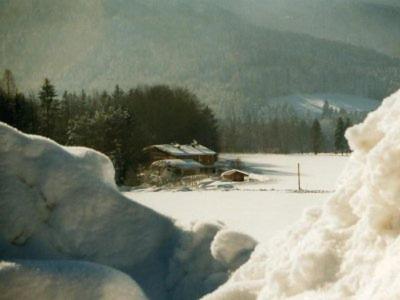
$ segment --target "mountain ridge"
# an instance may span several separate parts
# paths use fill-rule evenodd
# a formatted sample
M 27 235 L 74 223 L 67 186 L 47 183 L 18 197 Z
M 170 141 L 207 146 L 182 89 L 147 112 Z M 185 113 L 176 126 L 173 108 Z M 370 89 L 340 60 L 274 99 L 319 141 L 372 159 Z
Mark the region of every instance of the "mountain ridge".
M 246 1 L 240 0 L 218 0 L 218 5 L 236 14 L 245 20 L 262 27 L 284 30 L 300 33 L 306 33 L 318 38 L 324 38 L 335 41 L 339 41 L 354 45 L 372 49 L 393 56 L 400 57 L 400 48 L 396 42 L 400 37 L 400 2 L 388 0 L 321 0 L 317 1 L 309 0 L 250 0 Z

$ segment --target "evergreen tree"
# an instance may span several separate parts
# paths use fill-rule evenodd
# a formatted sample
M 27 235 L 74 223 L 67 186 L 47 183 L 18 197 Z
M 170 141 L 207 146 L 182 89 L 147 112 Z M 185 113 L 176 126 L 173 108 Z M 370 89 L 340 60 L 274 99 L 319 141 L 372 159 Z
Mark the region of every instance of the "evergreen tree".
M 345 133 L 347 129 L 353 125 L 350 119 L 350 118 L 347 117 L 344 123 L 344 133 Z M 345 150 L 346 152 L 350 152 L 350 148 L 347 140 L 344 136 L 345 146 Z
M 349 117 L 347 117 L 344 122 L 344 126 L 345 130 L 346 130 L 353 125 Z
M 326 118 L 330 117 L 332 113 L 332 109 L 331 109 L 328 101 L 326 100 L 325 99 L 324 104 L 322 110 L 322 118 Z
M 339 113 L 339 115 L 344 116 L 348 115 L 347 114 L 347 112 L 344 108 L 340 108 Z
M 3 76 L 1 83 L 1 88 L 7 96 L 7 97 L 11 98 L 16 96 L 17 94 L 17 89 L 14 77 L 11 71 L 7 69 L 6 69 Z
M 39 98 L 41 103 L 42 117 L 42 134 L 48 137 L 51 137 L 51 135 L 54 123 L 54 113 L 56 109 L 56 96 L 55 87 L 50 83 L 49 79 L 45 78 L 44 83 L 39 94 Z
M 6 90 L 0 87 L 0 121 L 4 122 L 25 132 L 30 133 L 37 133 L 37 124 L 38 120 L 37 109 L 37 105 L 33 98 L 27 98 L 21 93 L 17 92 L 11 71 L 7 70 L 2 82 L 2 86 L 5 83 Z
M 320 123 L 317 119 L 315 119 L 312 124 L 310 136 L 311 138 L 311 143 L 312 151 L 316 154 L 320 153 L 322 148 L 323 140 L 323 136 L 321 128 Z
M 297 144 L 298 146 L 293 149 L 294 151 L 298 152 L 303 153 L 307 151 L 307 147 L 309 138 L 309 128 L 307 124 L 304 120 L 300 120 L 297 125 L 296 136 L 297 140 Z
M 58 125 L 54 128 L 53 137 L 56 141 L 62 144 L 67 144 L 68 140 L 68 129 L 69 123 L 72 119 L 74 117 L 72 113 L 72 109 L 71 96 L 67 91 L 64 91 L 61 99 L 57 105 L 57 114 L 52 118 L 56 119 L 54 121 Z M 85 112 L 83 110 L 76 113 L 77 115 Z
M 116 85 L 114 89 L 114 91 L 112 95 L 112 98 L 116 101 L 120 101 L 124 94 L 124 91 L 118 86 L 120 85 Z
M 10 99 L 7 95 L 4 90 L 0 88 L 0 121 L 1 121 L 13 126 L 14 124 L 14 111 Z
M 37 105 L 32 99 L 28 99 L 22 94 L 18 92 L 14 98 L 13 105 L 14 106 L 13 111 L 14 117 L 13 115 L 14 122 L 13 126 L 27 133 L 37 133 L 37 123 L 38 119 L 37 110 Z
M 337 120 L 336 126 L 334 134 L 334 141 L 335 151 L 340 153 L 341 151 L 342 155 L 346 148 L 346 140 L 344 136 L 345 130 L 345 124 L 341 116 Z

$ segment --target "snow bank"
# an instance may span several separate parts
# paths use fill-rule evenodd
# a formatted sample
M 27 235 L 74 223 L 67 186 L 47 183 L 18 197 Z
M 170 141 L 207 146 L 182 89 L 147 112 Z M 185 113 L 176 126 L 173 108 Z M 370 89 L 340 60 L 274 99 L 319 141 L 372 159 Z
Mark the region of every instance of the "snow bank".
M 221 227 L 208 224 L 197 224 L 187 230 L 183 230 L 175 226 L 173 221 L 127 198 L 120 193 L 114 181 L 114 169 L 109 159 L 102 154 L 90 149 L 74 147 L 63 147 L 46 138 L 24 134 L 0 122 L 0 259 L 7 261 L 19 260 L 18 265 L 6 265 L 1 272 L 2 279 L 17 286 L 32 275 L 33 283 L 44 277 L 50 284 L 44 287 L 51 294 L 56 293 L 54 285 L 60 281 L 66 295 L 84 293 L 86 283 L 111 278 L 109 283 L 100 284 L 100 288 L 115 287 L 115 291 L 106 292 L 104 298 L 123 299 L 125 282 L 127 294 L 132 293 L 132 281 L 121 280 L 121 273 L 116 277 L 101 267 L 90 265 L 87 271 L 89 275 L 87 281 L 82 280 L 82 287 L 70 278 L 78 274 L 76 270 L 87 265 L 65 264 L 59 260 L 89 261 L 112 267 L 130 275 L 151 299 L 197 299 L 227 280 L 228 276 L 236 267 L 223 265 L 210 255 L 211 242 Z M 27 289 L 43 296 L 42 291 L 32 285 L 26 285 Z M 56 260 L 53 264 L 44 263 L 39 260 Z M 99 277 L 93 277 L 97 270 L 101 271 Z M 35 263 L 24 262 L 25 259 L 38 261 Z M 26 272 L 19 282 L 18 276 Z M 114 292 L 123 294 L 114 297 Z M 38 267 L 38 273 L 32 271 Z M 60 278 L 56 276 L 58 269 Z
M 379 109 L 368 116 L 364 123 L 350 129 L 346 134 L 353 152 L 335 193 L 322 209 L 311 209 L 305 212 L 301 221 L 285 234 L 257 247 L 248 262 L 237 270 L 226 284 L 204 298 L 208 300 L 225 299 L 269 299 L 400 299 L 400 132 L 400 91 L 385 100 Z
M 32 250 L 30 257 L 40 258 L 43 252 L 46 258 L 56 252 L 72 257 L 79 257 L 117 267 L 133 267 L 159 248 L 165 238 L 169 238 L 173 225 L 169 220 L 138 204 L 134 204 L 119 193 L 114 182 L 114 170 L 110 161 L 107 157 L 95 151 L 83 148 L 64 148 L 47 139 L 35 136 L 27 136 L 7 126 L 1 124 L 0 129 L 0 201 L 0 235 L 13 245 L 25 245 Z M 40 252 L 34 250 L 38 242 L 41 247 Z
M 254 249 L 257 243 L 254 239 L 245 234 L 233 231 L 227 230 L 220 230 L 215 236 L 211 245 L 211 254 L 216 260 L 221 262 L 232 269 L 235 269 L 247 261 L 251 253 Z
M 23 299 L 27 300 L 32 299 L 50 300 L 57 299 L 61 300 L 80 299 L 96 299 L 145 300 L 147 299 L 144 294 L 135 282 L 128 276 L 118 271 L 111 268 L 91 263 L 70 261 L 20 261 L 18 262 L 0 262 L 0 290 L 2 299 Z
M 36 136 L 26 135 L 4 124 L 0 125 L 0 258 L 7 259 L 27 258 L 32 259 L 68 259 L 92 261 L 119 269 L 130 274 L 145 288 L 158 280 L 161 274 L 153 273 L 153 269 L 165 264 L 163 256 L 170 251 L 167 241 L 177 235 L 177 230 L 169 219 L 124 197 L 117 189 L 114 179 L 114 169 L 111 162 L 106 156 L 90 149 L 74 147 L 63 147 L 48 139 Z
M 252 239 L 246 235 L 238 233 L 235 235 L 224 234 L 223 224 L 194 222 L 179 239 L 177 248 L 170 263 L 169 275 L 167 279 L 167 283 L 169 287 L 173 287 L 173 293 L 170 294 L 170 299 L 178 300 L 197 299 L 206 293 L 211 292 L 226 281 L 231 273 L 237 269 L 239 260 L 242 260 L 242 263 L 248 260 L 252 251 L 255 247 L 255 243 L 250 245 L 249 241 Z M 224 245 L 235 243 L 230 239 L 240 236 L 243 243 L 237 242 L 237 247 L 233 250 L 225 249 Z M 218 253 L 227 257 L 232 257 L 232 260 L 227 263 L 219 257 L 215 257 L 209 249 L 218 248 Z M 221 242 L 220 233 L 225 237 Z M 236 252 L 236 255 L 231 255 L 232 251 Z

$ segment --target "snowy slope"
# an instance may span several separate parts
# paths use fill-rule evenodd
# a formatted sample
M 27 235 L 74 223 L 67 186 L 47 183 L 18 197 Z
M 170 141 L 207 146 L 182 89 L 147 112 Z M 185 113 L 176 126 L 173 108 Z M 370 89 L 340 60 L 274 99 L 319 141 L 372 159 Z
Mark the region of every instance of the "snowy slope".
M 204 298 L 208 300 L 229 299 L 297 299 L 400 299 L 400 147 L 400 123 L 398 117 L 400 113 L 400 91 L 385 100 L 378 110 L 369 115 L 365 122 L 350 129 L 346 134 L 354 151 L 342 175 L 338 189 L 322 209 L 311 209 L 305 212 L 301 221 L 284 234 L 272 241 L 259 246 L 253 254 L 249 262 L 236 271 L 227 283 L 216 291 Z
M 275 105 L 276 104 L 287 104 L 292 106 L 298 113 L 305 114 L 318 115 L 322 113 L 322 109 L 325 101 L 327 101 L 332 109 L 339 111 L 341 108 L 349 112 L 369 112 L 375 110 L 380 104 L 380 102 L 376 100 L 351 95 L 339 94 L 312 94 L 310 95 L 296 94 L 290 96 L 275 98 L 268 103 Z

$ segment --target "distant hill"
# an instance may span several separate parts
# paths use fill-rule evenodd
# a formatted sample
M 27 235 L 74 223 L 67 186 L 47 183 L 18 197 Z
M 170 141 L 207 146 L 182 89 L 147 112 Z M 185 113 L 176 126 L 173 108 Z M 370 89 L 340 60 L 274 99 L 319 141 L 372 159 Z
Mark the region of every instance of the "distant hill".
M 220 116 L 228 114 L 231 108 L 256 103 L 264 103 L 276 97 L 294 94 L 341 93 L 376 99 L 380 99 L 400 87 L 400 60 L 374 51 L 337 42 L 320 39 L 303 34 L 280 31 L 257 26 L 218 3 L 208 1 L 158 0 L 79 0 L 73 1 L 31 0 L 2 0 L 0 6 L 0 69 L 9 68 L 15 73 L 19 87 L 23 90 L 37 89 L 46 75 L 53 80 L 60 92 L 64 89 L 75 90 L 85 89 L 110 90 L 118 83 L 125 89 L 140 84 L 164 83 L 189 87 L 204 101 L 212 106 Z
M 369 48 L 390 55 L 400 57 L 400 47 L 398 42 L 400 38 L 400 1 L 396 0 L 216 0 L 219 5 L 233 12 L 247 21 L 267 28 L 309 34 L 315 37 L 344 42 L 353 45 Z

